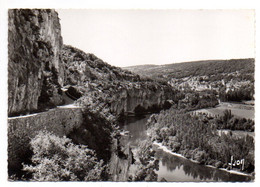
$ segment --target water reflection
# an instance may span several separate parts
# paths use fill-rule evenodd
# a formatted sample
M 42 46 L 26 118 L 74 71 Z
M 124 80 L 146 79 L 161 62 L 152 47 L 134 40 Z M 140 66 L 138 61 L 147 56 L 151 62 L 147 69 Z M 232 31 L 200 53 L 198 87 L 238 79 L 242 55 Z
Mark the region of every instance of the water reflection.
M 159 171 L 157 171 L 158 177 L 159 175 L 159 179 L 164 178 L 168 181 L 221 181 L 225 182 L 230 181 L 250 181 L 250 177 L 241 175 L 232 174 L 215 168 L 207 167 L 203 165 L 200 165 L 191 161 L 190 160 L 175 156 L 169 153 L 167 153 L 160 149 L 155 148 L 156 150 L 156 157 L 160 160 L 159 167 Z
M 131 117 L 127 117 L 123 124 L 121 124 L 123 130 L 128 131 L 130 132 L 130 136 L 129 136 L 124 139 L 127 139 L 128 143 L 131 143 L 131 147 L 137 147 L 140 142 L 141 141 L 146 139 L 147 138 L 146 129 L 146 122 L 150 116 L 151 115 L 147 115 L 145 116 Z
M 250 177 L 241 175 L 232 174 L 228 172 L 214 168 L 203 166 L 205 165 L 200 165 L 189 160 L 167 153 L 160 149 L 155 146 L 156 152 L 156 157 L 159 161 L 159 170 L 157 171 L 159 182 L 163 178 L 170 182 L 170 181 L 175 182 L 190 182 L 209 181 L 213 181 L 234 182 L 251 181 Z M 130 132 L 130 136 L 126 136 L 122 140 L 126 144 L 130 144 L 133 148 L 137 146 L 139 142 L 147 138 L 146 131 L 146 122 L 150 115 L 143 117 L 128 117 L 125 122 L 120 127 L 125 130 Z

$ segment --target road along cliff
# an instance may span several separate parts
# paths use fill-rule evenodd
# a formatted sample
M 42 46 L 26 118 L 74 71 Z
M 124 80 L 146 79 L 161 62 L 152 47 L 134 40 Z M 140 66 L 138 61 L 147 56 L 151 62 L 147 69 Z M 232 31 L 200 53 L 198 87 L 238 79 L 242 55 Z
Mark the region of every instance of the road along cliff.
M 97 157 L 110 164 L 112 180 L 125 181 L 127 177 L 127 171 L 132 161 L 132 153 L 129 147 L 125 147 L 118 142 L 120 134 L 117 125 L 119 120 L 130 114 L 141 114 L 158 111 L 164 108 L 169 108 L 173 97 L 173 89 L 167 83 L 141 78 L 137 75 L 117 67 L 112 66 L 90 53 L 86 53 L 71 46 L 63 45 L 59 20 L 57 11 L 48 9 L 11 9 L 7 12 L 9 17 L 8 28 L 8 141 L 8 161 L 9 175 L 15 174 L 18 178 L 22 176 L 22 163 L 29 163 L 32 155 L 30 140 L 43 130 L 51 132 L 59 137 L 66 136 L 72 139 L 73 143 L 86 145 L 97 153 Z M 118 163 L 114 168 L 113 163 Z M 71 105 L 61 107 L 65 104 Z

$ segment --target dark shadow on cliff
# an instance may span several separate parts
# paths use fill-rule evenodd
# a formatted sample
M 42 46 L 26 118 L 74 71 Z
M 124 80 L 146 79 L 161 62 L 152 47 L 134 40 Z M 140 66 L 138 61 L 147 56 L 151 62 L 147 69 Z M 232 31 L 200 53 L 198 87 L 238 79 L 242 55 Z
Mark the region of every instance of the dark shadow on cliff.
M 111 146 L 112 139 L 111 135 L 112 129 L 111 123 L 108 121 L 98 113 L 94 113 L 86 109 L 83 113 L 83 117 L 84 117 L 82 125 L 78 128 L 73 130 L 68 136 L 74 143 L 79 144 L 87 145 L 89 148 L 95 150 L 97 154 L 97 158 L 99 159 L 103 159 L 106 163 L 108 162 L 111 156 L 110 146 Z

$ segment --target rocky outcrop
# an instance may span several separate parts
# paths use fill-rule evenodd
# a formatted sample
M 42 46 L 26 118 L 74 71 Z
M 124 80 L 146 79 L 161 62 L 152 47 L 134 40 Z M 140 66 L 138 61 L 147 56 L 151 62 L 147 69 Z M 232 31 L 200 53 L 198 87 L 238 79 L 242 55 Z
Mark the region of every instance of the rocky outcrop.
M 90 82 L 103 81 L 101 82 L 122 81 L 129 81 L 133 82 L 141 80 L 140 79 L 139 75 L 134 74 L 129 71 L 123 70 L 118 67 L 112 66 L 97 57 L 93 54 L 84 52 L 72 46 L 64 45 L 62 52 L 62 58 L 64 62 L 65 71 L 67 78 L 65 84 L 68 85 L 84 85 Z
M 54 10 L 40 9 L 12 9 L 8 11 L 9 18 L 8 29 L 8 112 L 9 116 L 27 112 L 31 112 L 52 105 L 58 105 L 62 102 L 60 89 L 64 81 L 64 71 L 60 56 L 60 52 L 62 45 L 62 41 L 60 25 L 58 15 Z
M 171 94 L 172 92 L 168 86 L 159 85 L 158 83 L 139 82 L 137 83 L 133 83 L 134 86 L 126 88 L 122 88 L 118 90 L 118 92 L 114 94 L 111 100 L 110 107 L 111 107 L 111 111 L 117 114 L 119 114 L 123 112 L 126 113 L 137 113 L 135 114 L 146 112 L 146 111 L 151 112 L 158 112 L 160 109 L 169 107 L 170 103 L 167 101 L 170 100 L 172 96 Z
M 128 181 L 129 177 L 129 171 L 130 167 L 133 163 L 134 162 L 133 158 L 133 154 L 129 145 L 123 144 L 120 142 L 120 138 L 114 138 L 111 147 L 111 159 L 109 164 L 109 168 L 110 174 L 112 178 L 112 181 L 119 181 L 124 182 Z
M 159 82 L 148 79 L 141 79 L 139 75 L 134 74 L 130 72 L 117 67 L 112 66 L 103 61 L 92 54 L 86 53 L 80 50 L 70 46 L 64 46 L 63 51 L 63 58 L 67 80 L 66 81 L 66 86 L 72 86 L 83 96 L 77 101 L 81 105 L 93 105 L 96 110 L 99 108 L 108 108 L 113 114 L 118 115 L 124 113 L 132 113 L 151 110 L 152 111 L 163 108 L 167 105 L 167 100 L 170 100 L 173 96 L 173 90 L 168 84 L 160 84 Z
M 110 65 L 104 62 L 92 54 L 86 53 L 70 46 L 63 46 L 61 37 L 59 19 L 57 13 L 53 10 L 20 9 L 18 10 L 9 10 L 8 51 L 8 114 L 11 116 L 38 111 L 61 104 L 65 102 L 69 104 L 77 99 L 77 104 L 81 105 L 86 110 L 82 112 L 81 108 L 57 108 L 44 112 L 23 116 L 10 117 L 8 120 L 8 152 L 9 174 L 21 172 L 22 167 L 21 163 L 26 161 L 30 162 L 30 154 L 29 142 L 39 131 L 44 130 L 50 131 L 57 135 L 61 136 L 65 135 L 72 139 L 74 143 L 88 145 L 89 148 L 95 150 L 99 159 L 103 159 L 107 164 L 110 160 L 117 165 L 112 168 L 112 172 L 117 177 L 113 179 L 126 181 L 128 168 L 132 162 L 132 154 L 129 147 L 122 151 L 118 142 L 114 142 L 116 134 L 119 133 L 116 127 L 116 120 L 115 115 L 120 115 L 129 112 L 139 112 L 143 110 L 151 110 L 155 108 L 161 108 L 165 106 L 166 101 L 172 98 L 171 87 L 165 84 L 163 85 L 150 79 L 141 79 L 140 76 Z M 61 91 L 62 86 L 66 90 L 66 94 Z M 65 101 L 61 98 L 63 94 Z M 114 153 L 111 153 L 111 148 Z

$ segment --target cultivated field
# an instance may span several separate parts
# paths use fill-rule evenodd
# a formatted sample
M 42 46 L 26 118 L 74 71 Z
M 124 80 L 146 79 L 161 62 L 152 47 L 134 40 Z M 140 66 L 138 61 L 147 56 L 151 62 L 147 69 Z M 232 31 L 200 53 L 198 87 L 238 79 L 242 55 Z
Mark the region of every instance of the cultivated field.
M 254 119 L 254 105 L 252 105 L 241 103 L 235 103 L 225 102 L 221 102 L 219 105 L 213 108 L 202 109 L 194 111 L 197 113 L 206 113 L 212 116 L 223 115 L 223 113 L 226 109 L 231 110 L 231 112 L 234 116 L 242 118 L 250 119 Z
M 235 136 L 239 138 L 242 137 L 244 137 L 248 135 L 254 138 L 255 136 L 255 132 L 250 132 L 238 130 L 231 130 L 233 131 L 229 130 L 218 130 L 219 135 L 221 135 L 223 133 L 228 134 L 226 133 L 232 132 L 232 136 Z

